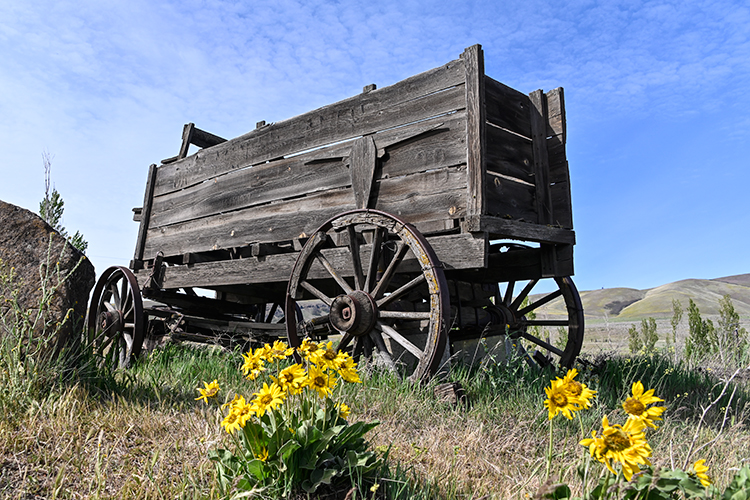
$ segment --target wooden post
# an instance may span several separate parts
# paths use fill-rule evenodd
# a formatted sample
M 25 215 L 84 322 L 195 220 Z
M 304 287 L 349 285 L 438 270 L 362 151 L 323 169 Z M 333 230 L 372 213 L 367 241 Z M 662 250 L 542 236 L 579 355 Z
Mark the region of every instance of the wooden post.
M 529 95 L 531 102 L 531 126 L 533 146 L 534 170 L 534 181 L 536 189 L 536 207 L 538 224 L 548 225 L 552 223 L 552 208 L 549 181 L 549 165 L 547 147 L 547 128 L 548 124 L 546 106 L 546 97 L 540 89 Z
M 153 163 L 149 168 L 143 205 L 140 217 L 140 222 L 133 262 L 131 264 L 131 269 L 136 270 L 142 268 L 142 263 L 144 259 L 145 242 L 148 229 L 154 192 L 157 170 L 157 166 Z
M 475 45 L 466 49 L 461 56 L 464 62 L 466 79 L 465 90 L 466 94 L 467 132 L 467 152 L 468 186 L 467 215 L 483 215 L 485 211 L 484 180 L 486 175 L 485 148 L 486 141 L 485 92 L 484 60 L 481 45 Z

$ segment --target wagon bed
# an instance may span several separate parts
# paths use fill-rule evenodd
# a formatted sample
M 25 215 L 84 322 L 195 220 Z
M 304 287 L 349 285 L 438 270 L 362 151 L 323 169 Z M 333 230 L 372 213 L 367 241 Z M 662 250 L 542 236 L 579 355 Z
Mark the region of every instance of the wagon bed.
M 225 320 L 238 319 L 270 324 L 283 308 L 287 333 L 294 343 L 294 324 L 302 321 L 297 300 L 321 298 L 292 284 L 337 282 L 346 293 L 363 284 L 370 256 L 387 268 L 383 237 L 395 246 L 411 240 L 393 228 L 407 225 L 420 242 L 402 257 L 396 275 L 420 274 L 418 262 L 428 255 L 445 282 L 438 294 L 446 296 L 450 311 L 441 316 L 444 330 L 457 339 L 512 330 L 514 323 L 527 339 L 529 322 L 514 290 L 514 282 L 554 278 L 559 289 L 547 301 L 562 296 L 568 305 L 569 317 L 563 321 L 536 322 L 538 326 L 564 326 L 570 330 L 569 347 L 556 351 L 545 341 L 534 342 L 571 364 L 581 347 L 583 310 L 572 282 L 574 236 L 568 168 L 565 152 L 565 118 L 563 88 L 523 94 L 485 75 L 482 48 L 477 45 L 467 48 L 458 59 L 382 89 L 367 85 L 361 94 L 278 123 L 259 122 L 255 130 L 229 141 L 187 124 L 179 155 L 149 168 L 143 207 L 134 211 L 140 226 L 128 286 L 179 311 Z M 197 297 L 193 289 L 213 290 L 216 299 Z M 499 240 L 531 241 L 535 246 L 495 243 Z M 298 321 L 289 320 L 291 299 L 297 309 Z M 190 144 L 203 148 L 188 156 Z M 430 362 L 426 373 L 434 371 L 437 362 Z M 327 260 L 335 272 L 318 263 Z M 313 263 L 298 262 L 305 254 Z M 314 251 L 303 251 L 308 245 L 318 245 Z M 375 281 L 377 262 L 370 267 Z M 520 293 L 528 297 L 534 285 Z

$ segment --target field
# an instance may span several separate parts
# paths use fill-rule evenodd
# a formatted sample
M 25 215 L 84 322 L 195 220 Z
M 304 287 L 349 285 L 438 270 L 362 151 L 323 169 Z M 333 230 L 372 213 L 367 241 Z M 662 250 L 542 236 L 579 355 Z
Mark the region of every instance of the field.
M 367 436 L 369 447 L 384 463 L 365 483 L 355 481 L 310 495 L 299 494 L 293 498 L 496 499 L 533 498 L 548 481 L 567 483 L 577 496 L 590 492 L 607 470 L 578 443 L 600 429 L 604 415 L 613 423 L 626 420 L 622 405 L 637 380 L 663 400 L 664 418 L 646 432 L 655 471 L 662 468 L 690 470 L 696 460 L 705 459 L 715 485 L 722 491 L 742 467 L 750 463 L 750 391 L 746 382 L 748 370 L 735 372 L 709 358 L 697 369 L 689 369 L 679 354 L 687 329 L 685 318 L 679 331 L 677 353 L 659 349 L 653 356 L 627 357 L 627 330 L 633 321 L 589 317 L 583 364 L 577 365 L 580 381 L 598 393 L 590 409 L 578 411 L 572 421 L 557 415 L 550 423 L 545 405 L 545 388 L 565 371 L 541 370 L 515 358 L 501 364 L 488 357 L 472 368 L 455 363 L 445 378 L 417 386 L 366 363 L 359 367 L 362 383 L 343 386 L 339 395 L 351 409 L 348 422 L 380 422 Z M 71 358 L 49 359 L 22 342 L 13 342 L 13 324 L 3 323 L 6 334 L 0 341 L 0 497 L 12 499 L 227 498 L 219 486 L 217 467 L 208 456 L 220 447 L 232 447 L 233 438 L 220 426 L 227 412 L 219 407 L 238 393 L 250 395 L 257 388 L 241 374 L 242 352 L 214 346 L 170 343 L 143 356 L 130 371 L 112 371 L 83 349 L 72 363 Z M 434 395 L 436 384 L 455 381 L 465 390 L 465 398 L 455 405 Z M 216 378 L 222 390 L 211 404 L 196 400 L 198 389 Z M 660 334 L 671 329 L 667 317 L 656 319 Z M 256 498 L 280 498 L 267 492 L 256 492 Z M 586 470 L 585 481 L 578 473 Z

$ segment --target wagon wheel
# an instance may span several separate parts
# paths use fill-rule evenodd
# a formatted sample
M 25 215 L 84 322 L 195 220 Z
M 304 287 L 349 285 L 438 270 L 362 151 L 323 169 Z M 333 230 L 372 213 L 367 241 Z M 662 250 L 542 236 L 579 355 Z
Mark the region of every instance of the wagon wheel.
M 337 347 L 342 350 L 350 348 L 355 358 L 375 356 L 388 367 L 413 380 L 422 380 L 436 373 L 444 351 L 447 337 L 447 321 L 450 309 L 446 281 L 438 260 L 426 239 L 411 226 L 394 216 L 374 210 L 356 210 L 339 215 L 323 224 L 305 244 L 294 266 L 288 287 L 286 303 L 286 318 L 294 318 L 293 309 L 299 302 L 315 298 L 325 305 L 314 309 L 311 320 L 299 322 L 286 320 L 287 333 L 291 346 L 299 346 L 303 337 L 323 331 L 343 335 Z
M 568 368 L 572 367 L 581 350 L 584 336 L 584 313 L 579 293 L 570 277 L 553 277 L 557 289 L 549 293 L 545 293 L 524 305 L 525 299 L 530 298 L 536 286 L 540 283 L 539 279 L 529 280 L 516 295 L 518 288 L 516 282 L 508 282 L 504 292 L 495 306 L 502 312 L 508 328 L 509 335 L 512 339 L 523 338 L 548 352 L 557 358 L 556 364 Z M 528 327 L 563 327 L 567 329 L 567 337 L 564 348 L 553 345 L 533 334 Z M 566 304 L 567 318 L 545 319 L 531 318 L 539 308 L 561 297 Z M 532 357 L 537 364 L 544 365 L 551 364 L 553 360 L 538 352 Z M 509 245 L 509 252 L 515 247 L 526 247 L 522 245 Z
M 136 278 L 128 268 L 117 266 L 107 268 L 99 279 L 94 289 L 87 319 L 90 338 L 98 354 L 113 368 L 128 368 L 132 360 L 140 353 L 144 336 L 144 315 L 141 295 Z

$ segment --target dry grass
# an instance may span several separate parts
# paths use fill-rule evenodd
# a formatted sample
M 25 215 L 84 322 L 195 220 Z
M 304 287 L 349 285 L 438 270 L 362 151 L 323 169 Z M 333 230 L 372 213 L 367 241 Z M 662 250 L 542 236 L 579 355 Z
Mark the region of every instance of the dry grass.
M 73 387 L 30 407 L 23 418 L 18 422 L 0 421 L 0 496 L 11 499 L 46 498 L 202 498 L 215 496 L 212 490 L 213 466 L 206 458 L 207 450 L 216 446 L 221 437 L 215 414 L 198 406 L 180 411 L 127 401 L 118 396 L 103 402 L 97 401 L 79 387 Z

